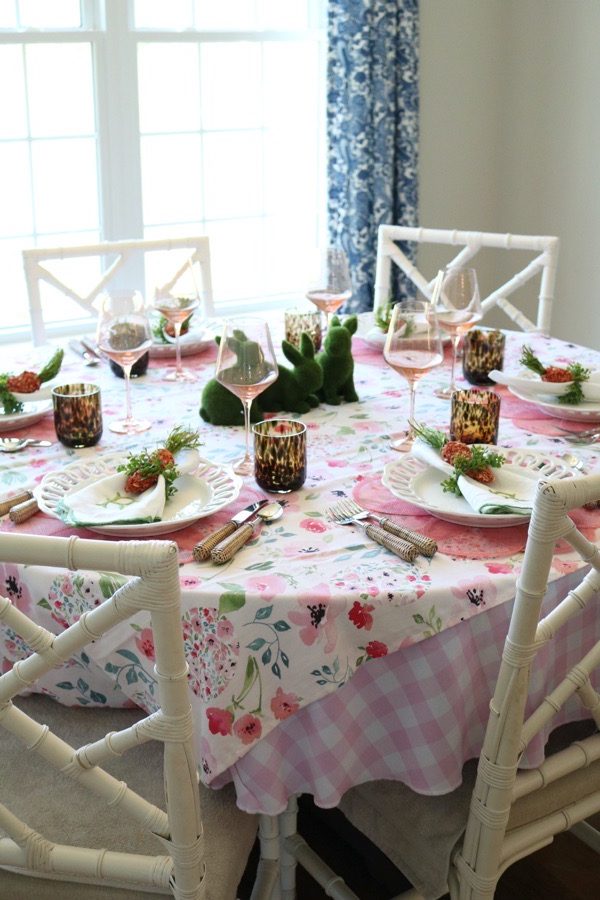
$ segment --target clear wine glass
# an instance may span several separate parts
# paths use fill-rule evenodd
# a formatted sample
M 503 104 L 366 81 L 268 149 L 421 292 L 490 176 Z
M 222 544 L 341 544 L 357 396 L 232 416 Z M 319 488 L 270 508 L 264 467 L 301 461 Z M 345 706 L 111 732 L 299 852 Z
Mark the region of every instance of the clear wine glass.
M 137 434 L 150 428 L 151 422 L 146 419 L 135 419 L 132 414 L 131 393 L 131 370 L 136 361 L 148 351 L 152 343 L 151 328 L 144 299 L 139 291 L 104 293 L 99 296 L 99 314 L 96 337 L 98 348 L 107 357 L 122 367 L 124 375 L 126 394 L 126 411 L 125 418 L 111 421 L 108 426 L 111 431 L 124 434 Z
M 176 358 L 175 369 L 171 369 L 163 376 L 163 380 L 180 382 L 184 383 L 197 381 L 197 375 L 189 369 L 183 368 L 181 361 L 181 349 L 180 342 L 182 325 L 199 306 L 199 298 L 197 294 L 182 296 L 174 296 L 168 293 L 156 292 L 152 306 L 173 325 L 175 338 Z
M 238 474 L 247 475 L 252 473 L 253 467 L 250 451 L 250 412 L 253 399 L 265 390 L 278 376 L 278 368 L 268 326 L 263 319 L 248 317 L 230 319 L 225 321 L 221 337 L 216 365 L 216 379 L 241 400 L 244 413 L 245 439 L 245 453 L 243 458 L 234 464 L 234 471 Z
M 329 246 L 320 259 L 319 270 L 316 276 L 314 285 L 307 291 L 307 298 L 325 314 L 325 328 L 328 327 L 330 314 L 337 312 L 342 305 L 352 296 L 352 287 L 348 260 L 345 252 L 341 249 Z
M 456 267 L 449 267 L 444 270 L 441 288 L 435 307 L 436 314 L 440 327 L 449 334 L 452 340 L 452 357 L 449 387 L 437 389 L 434 395 L 448 400 L 456 390 L 455 371 L 460 339 L 469 329 L 481 319 L 483 314 L 476 271 L 472 268 Z
M 387 364 L 407 380 L 410 388 L 409 427 L 398 440 L 391 443 L 392 450 L 410 451 L 414 438 L 412 424 L 414 417 L 416 385 L 418 380 L 431 369 L 440 365 L 443 360 L 443 351 L 437 318 L 430 304 L 422 301 L 405 301 L 394 306 L 385 342 L 383 354 Z

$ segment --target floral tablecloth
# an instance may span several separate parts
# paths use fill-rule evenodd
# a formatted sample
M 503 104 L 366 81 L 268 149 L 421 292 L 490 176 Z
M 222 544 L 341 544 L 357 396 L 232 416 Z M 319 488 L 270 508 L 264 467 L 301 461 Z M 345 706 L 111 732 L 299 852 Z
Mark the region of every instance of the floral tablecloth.
M 427 794 L 450 790 L 478 739 L 501 646 L 526 537 L 526 526 L 486 530 L 445 523 L 394 497 L 380 484 L 384 464 L 397 457 L 389 447 L 390 435 L 404 426 L 409 402 L 405 382 L 382 362 L 381 352 L 354 337 L 355 381 L 360 402 L 335 407 L 323 405 L 302 417 L 308 426 L 308 477 L 303 489 L 289 496 L 284 518 L 268 526 L 226 566 L 192 562 L 191 547 L 235 511 L 262 494 L 252 479 L 248 479 L 235 505 L 172 535 L 180 549 L 184 636 L 204 780 L 216 786 L 235 777 L 240 805 L 249 810 L 279 811 L 290 792 L 312 789 L 322 804 L 331 806 L 349 785 L 370 777 L 398 777 Z M 213 349 L 185 360 L 198 371 L 199 383 L 180 387 L 163 381 L 164 361 L 152 362 L 148 375 L 132 384 L 135 411 L 154 420 L 152 431 L 133 439 L 105 431 L 99 446 L 83 451 L 69 451 L 61 445 L 0 457 L 0 493 L 4 496 L 30 486 L 75 458 L 145 446 L 165 436 L 174 424 L 183 422 L 200 428 L 204 457 L 224 464 L 242 453 L 243 429 L 208 426 L 197 416 L 202 386 L 215 370 Z M 124 623 L 65 666 L 45 676 L 37 687 L 67 704 L 120 706 L 133 702 L 149 710 L 156 706 L 152 633 L 144 615 L 132 623 Z M 0 587 L 23 610 L 44 626 L 58 632 L 111 593 L 119 579 L 110 573 L 72 573 L 6 564 L 0 567 Z M 432 560 L 420 556 L 409 565 L 368 540 L 360 529 L 330 524 L 324 512 L 333 501 L 351 494 L 375 511 L 394 513 L 438 541 L 441 549 Z M 499 444 L 562 453 L 568 448 L 559 427 L 585 427 L 551 418 L 499 388 L 503 403 Z M 438 755 L 431 749 L 440 730 L 440 698 L 459 664 L 468 678 L 483 665 L 488 672 L 473 707 L 473 718 Z M 530 343 L 542 358 L 557 364 L 573 359 L 599 367 L 600 353 L 551 339 L 508 332 L 505 369 L 514 371 L 522 344 Z M 399 689 L 397 674 L 409 658 L 414 688 L 425 683 L 420 667 L 426 659 L 430 697 L 405 695 L 404 738 L 394 745 L 394 726 L 382 727 L 385 717 L 374 696 Z M 73 356 L 63 365 L 64 380 L 95 380 L 102 385 L 104 422 L 122 411 L 124 386 L 107 368 L 86 370 Z M 418 387 L 417 418 L 441 429 L 448 426 L 449 404 L 433 397 L 433 389 L 449 377 L 446 366 L 423 378 Z M 1 530 L 26 533 L 91 536 L 40 513 L 18 527 L 2 519 Z M 565 593 L 580 561 L 566 546 L 559 548 L 552 565 L 553 599 Z M 27 652 L 20 638 L 0 623 L 0 658 L 4 671 Z M 358 697 L 361 704 L 353 721 L 357 736 L 369 732 L 369 753 L 362 756 L 340 723 Z M 570 637 L 562 655 L 599 637 L 600 625 L 595 618 Z M 591 537 L 600 527 L 599 512 L 579 513 L 578 525 Z M 52 414 L 27 428 L 28 435 L 53 437 Z M 597 466 L 597 451 L 592 445 L 577 452 L 589 472 Z M 473 683 L 441 708 L 456 715 Z M 412 742 L 406 727 L 425 703 L 429 711 L 416 716 Z M 345 770 L 341 757 L 353 754 Z M 430 674 L 440 662 L 437 682 Z

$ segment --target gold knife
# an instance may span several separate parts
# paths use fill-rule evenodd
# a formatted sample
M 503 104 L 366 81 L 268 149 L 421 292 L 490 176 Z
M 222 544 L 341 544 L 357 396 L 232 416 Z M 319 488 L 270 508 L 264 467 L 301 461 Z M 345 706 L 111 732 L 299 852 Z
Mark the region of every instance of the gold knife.
M 267 497 L 251 504 L 240 511 L 220 528 L 210 534 L 197 544 L 195 546 L 192 551 L 193 557 L 196 561 L 204 561 L 210 558 L 212 549 L 224 539 L 235 532 L 239 526 L 250 518 L 258 510 L 271 501 Z

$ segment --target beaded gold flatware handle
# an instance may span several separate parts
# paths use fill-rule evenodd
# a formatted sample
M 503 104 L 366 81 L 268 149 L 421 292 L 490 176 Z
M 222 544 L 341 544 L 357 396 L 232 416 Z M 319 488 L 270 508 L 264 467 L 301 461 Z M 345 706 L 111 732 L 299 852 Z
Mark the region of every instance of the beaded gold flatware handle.
M 229 522 L 210 534 L 204 539 L 194 546 L 192 553 L 193 557 L 196 561 L 205 561 L 211 558 L 211 551 L 226 538 L 237 530 L 239 530 L 234 522 Z
M 258 520 L 258 516 L 251 522 L 249 522 L 237 528 L 234 533 L 222 540 L 211 552 L 210 557 L 212 561 L 218 564 L 222 564 L 230 560 L 241 547 L 252 537 L 254 530 L 254 526 Z
M 355 524 L 359 524 L 370 538 L 407 562 L 413 562 L 418 553 L 417 547 L 413 544 L 384 530 L 384 529 L 376 525 L 367 525 L 355 519 Z

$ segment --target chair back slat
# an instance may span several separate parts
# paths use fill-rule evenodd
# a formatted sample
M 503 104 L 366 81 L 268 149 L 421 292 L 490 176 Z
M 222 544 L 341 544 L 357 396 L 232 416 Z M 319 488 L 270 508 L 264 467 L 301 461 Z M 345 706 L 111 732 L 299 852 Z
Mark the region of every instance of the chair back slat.
M 184 277 L 189 274 L 193 289 L 201 298 L 204 315 L 208 317 L 214 314 L 209 238 L 204 236 L 143 240 L 115 241 L 81 246 L 25 249 L 22 254 L 29 301 L 29 309 L 34 345 L 46 343 L 47 331 L 40 284 L 46 283 L 72 301 L 91 316 L 96 316 L 94 303 L 99 294 L 110 287 L 121 288 L 125 286 L 119 279 L 126 279 L 128 287 L 145 291 L 146 267 L 151 259 L 161 256 L 161 265 L 158 272 L 159 280 L 154 285 L 155 290 L 164 294 L 175 290 Z M 100 265 L 100 273 L 84 291 L 77 290 L 64 274 L 58 275 L 49 264 L 67 260 L 80 260 L 85 258 Z
M 481 300 L 484 313 L 499 307 L 521 330 L 546 334 L 550 331 L 559 241 L 558 237 L 503 234 L 436 229 L 414 228 L 384 224 L 379 226 L 374 304 L 376 308 L 387 303 L 390 298 L 391 284 L 391 262 L 397 265 L 427 299 L 431 299 L 431 295 L 434 279 L 427 279 L 401 249 L 397 241 L 464 246 L 447 265 L 456 267 L 470 264 L 480 250 L 486 248 L 539 251 L 538 255 L 502 285 Z M 507 298 L 540 274 L 540 281 L 536 321 L 533 321 Z

